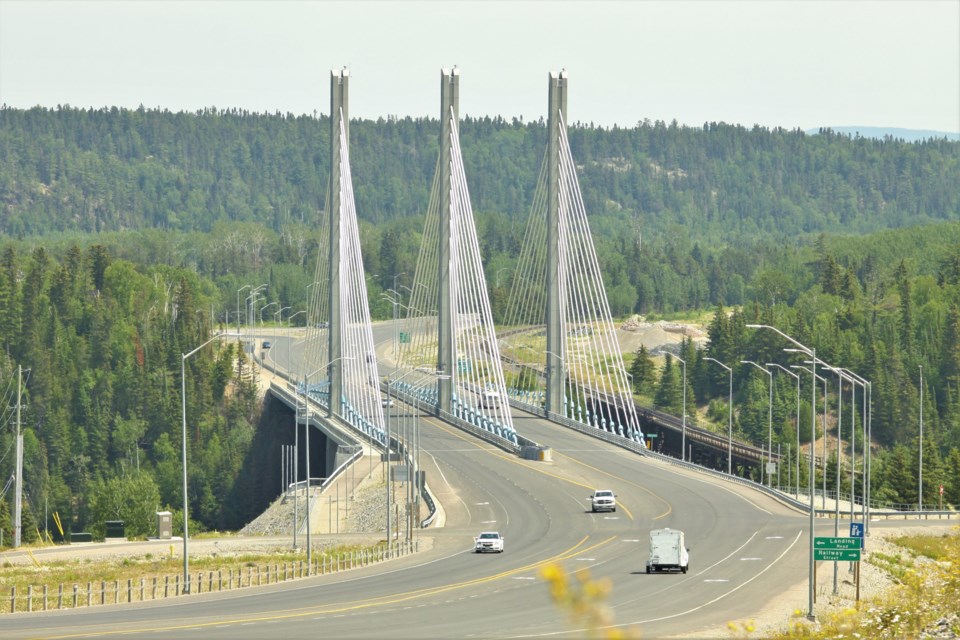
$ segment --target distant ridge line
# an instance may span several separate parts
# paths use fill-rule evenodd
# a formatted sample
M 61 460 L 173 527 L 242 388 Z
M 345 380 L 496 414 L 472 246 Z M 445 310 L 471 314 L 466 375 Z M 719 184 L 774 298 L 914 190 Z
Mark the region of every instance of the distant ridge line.
M 835 127 L 825 127 L 805 130 L 808 135 L 816 135 L 823 129 L 828 129 L 834 132 L 854 137 L 858 135 L 865 138 L 883 139 L 888 136 L 908 142 L 917 142 L 932 139 L 946 139 L 950 141 L 960 141 L 960 132 L 949 132 L 933 130 L 913 129 L 889 127 L 855 126 L 839 126 Z

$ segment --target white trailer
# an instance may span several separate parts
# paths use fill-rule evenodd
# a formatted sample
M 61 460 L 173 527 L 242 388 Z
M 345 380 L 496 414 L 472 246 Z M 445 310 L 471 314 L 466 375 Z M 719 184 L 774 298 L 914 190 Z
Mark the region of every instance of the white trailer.
M 684 535 L 683 531 L 664 528 L 650 531 L 650 541 L 649 558 L 646 563 L 646 573 L 664 570 L 678 570 L 685 574 L 689 566 L 689 549 L 686 548 Z

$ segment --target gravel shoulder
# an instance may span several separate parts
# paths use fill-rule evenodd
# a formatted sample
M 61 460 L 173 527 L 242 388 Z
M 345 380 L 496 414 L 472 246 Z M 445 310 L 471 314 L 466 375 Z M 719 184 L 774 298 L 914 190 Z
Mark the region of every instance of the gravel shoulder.
M 676 638 L 692 638 L 769 637 L 788 630 L 795 621 L 805 619 L 809 604 L 808 583 L 805 578 L 785 589 L 765 605 L 755 616 L 741 620 L 731 620 L 730 624 L 679 636 Z M 923 524 L 913 521 L 908 524 L 900 524 L 878 521 L 871 523 L 871 536 L 867 539 L 860 570 L 860 602 L 870 601 L 891 590 L 897 583 L 888 572 L 870 561 L 870 556 L 876 554 L 887 556 L 908 555 L 907 551 L 891 541 L 898 537 L 908 535 L 934 535 L 958 534 L 958 524 Z M 833 568 L 831 562 L 820 562 L 817 569 L 815 614 L 821 617 L 857 607 L 856 585 L 846 563 L 838 563 L 838 594 L 833 595 Z M 932 561 L 921 557 L 914 560 L 919 564 Z

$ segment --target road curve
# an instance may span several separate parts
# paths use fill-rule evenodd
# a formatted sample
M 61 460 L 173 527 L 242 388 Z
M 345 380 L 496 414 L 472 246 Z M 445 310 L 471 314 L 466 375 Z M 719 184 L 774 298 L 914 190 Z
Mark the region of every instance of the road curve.
M 515 425 L 520 434 L 552 447 L 553 462 L 523 461 L 432 418 L 421 419 L 422 463 L 432 490 L 445 508 L 445 527 L 419 532 L 432 543 L 420 554 L 348 572 L 265 587 L 140 604 L 107 606 L 71 611 L 8 615 L 0 619 L 0 634 L 5 638 L 157 637 L 252 638 L 491 638 L 581 636 L 586 632 L 552 602 L 539 570 L 554 563 L 569 571 L 588 569 L 594 578 L 610 580 L 613 624 L 633 629 L 645 637 L 673 636 L 718 627 L 731 620 L 748 618 L 783 589 L 806 579 L 807 519 L 761 493 L 644 457 L 515 411 Z M 644 574 L 649 529 L 663 526 L 685 530 L 692 560 L 688 574 Z M 486 529 L 499 530 L 506 539 L 504 554 L 472 554 L 472 536 Z M 616 513 L 590 513 L 588 498 L 595 487 L 616 491 L 620 507 Z M 275 336 L 275 355 L 287 353 L 282 336 Z

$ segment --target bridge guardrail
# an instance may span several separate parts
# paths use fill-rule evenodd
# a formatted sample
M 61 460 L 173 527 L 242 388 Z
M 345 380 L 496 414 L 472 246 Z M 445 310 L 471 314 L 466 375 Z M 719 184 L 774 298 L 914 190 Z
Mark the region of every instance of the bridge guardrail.
M 637 453 L 655 458 L 669 464 L 746 486 L 758 490 L 783 503 L 804 513 L 809 513 L 809 502 L 805 502 L 755 481 L 704 467 L 649 450 L 638 443 L 621 436 L 607 432 L 599 428 L 586 426 L 556 414 L 548 413 L 545 409 L 511 399 L 509 403 L 517 408 L 551 420 L 566 427 Z M 945 517 L 949 520 L 955 517 L 960 518 L 960 512 L 947 510 L 901 511 L 890 510 L 884 511 L 870 510 L 870 517 L 902 517 L 906 518 L 913 517 L 926 519 L 935 516 L 939 519 Z M 814 509 L 815 516 L 834 517 L 836 509 Z M 842 516 L 849 512 L 840 511 Z

